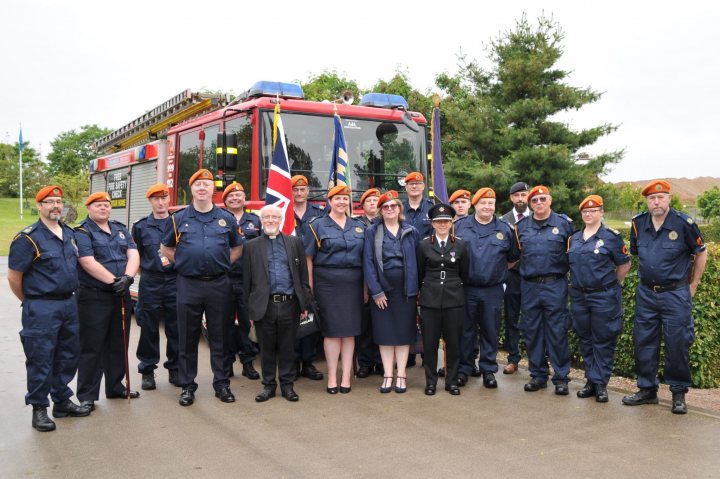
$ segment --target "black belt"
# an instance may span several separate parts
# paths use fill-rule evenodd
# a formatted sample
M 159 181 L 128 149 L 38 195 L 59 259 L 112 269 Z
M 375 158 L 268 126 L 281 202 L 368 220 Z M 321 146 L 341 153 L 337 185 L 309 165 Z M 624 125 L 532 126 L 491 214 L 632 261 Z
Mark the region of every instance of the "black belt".
M 295 295 L 291 294 L 271 294 L 269 298 L 270 302 L 277 303 L 279 303 L 289 301 L 295 298 Z
M 66 300 L 72 297 L 74 293 L 70 292 L 71 293 L 60 294 L 56 294 L 34 295 L 24 295 L 25 299 L 31 299 L 35 300 L 39 299 L 46 300 Z
M 546 283 L 558 280 L 565 277 L 565 275 L 559 274 L 553 274 L 549 275 L 538 276 L 528 277 L 524 277 L 523 279 L 529 282 L 536 283 Z
M 650 289 L 654 292 L 659 293 L 677 290 L 682 288 L 688 285 L 687 280 L 680 281 L 671 283 L 659 284 L 652 284 L 645 281 L 640 281 L 644 286 Z
M 226 273 L 219 273 L 221 274 L 213 275 L 205 275 L 189 276 L 185 276 L 188 278 L 203 281 L 210 281 L 218 279 L 222 277 L 226 276 Z
M 602 292 L 614 289 L 619 285 L 618 282 L 613 282 L 605 286 L 597 288 L 584 288 L 572 285 L 571 286 L 572 288 L 581 292 L 587 294 L 587 293 Z

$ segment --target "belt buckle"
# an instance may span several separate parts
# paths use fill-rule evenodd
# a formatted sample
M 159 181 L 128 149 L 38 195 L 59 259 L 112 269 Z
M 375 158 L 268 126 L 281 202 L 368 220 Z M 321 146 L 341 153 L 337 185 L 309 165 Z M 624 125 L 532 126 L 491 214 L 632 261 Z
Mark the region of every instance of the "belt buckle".
M 272 295 L 272 301 L 275 303 L 281 302 L 281 296 L 283 296 L 279 294 L 276 294 Z
M 440 274 L 440 279 L 442 280 L 446 279 L 446 273 L 445 271 L 441 271 Z
M 661 287 L 659 286 L 661 285 L 653 285 L 652 288 L 653 292 L 660 292 Z

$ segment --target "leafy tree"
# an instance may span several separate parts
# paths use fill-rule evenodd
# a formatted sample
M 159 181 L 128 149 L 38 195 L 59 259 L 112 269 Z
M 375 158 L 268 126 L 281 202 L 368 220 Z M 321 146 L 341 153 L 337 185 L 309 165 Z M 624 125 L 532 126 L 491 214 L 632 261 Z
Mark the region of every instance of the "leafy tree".
M 706 221 L 711 222 L 716 221 L 720 216 L 720 190 L 717 186 L 705 191 L 697 198 L 697 204 L 701 214 Z
M 82 203 L 89 193 L 89 183 L 87 174 L 83 173 L 72 175 L 61 173 L 54 178 L 54 182 L 63 188 L 64 196 L 67 203 L 76 204 Z
M 407 73 L 402 71 L 397 71 L 393 77 L 388 81 L 380 80 L 369 90 L 373 92 L 399 95 L 403 97 L 408 101 L 409 109 L 413 111 L 421 112 L 429 118 L 433 107 L 431 96 L 420 92 L 412 87 L 409 81 Z
M 493 68 L 488 70 L 460 55 L 460 72 L 453 76 L 443 74 L 436 76 L 436 83 L 444 93 L 443 151 L 449 188 L 492 186 L 499 192 L 507 191 L 513 182 L 522 180 L 534 185 L 543 184 L 550 188 L 554 198 L 554 210 L 576 214 L 577 205 L 588 192 L 599 185 L 598 177 L 623 157 L 623 150 L 601 154 L 582 164 L 576 161 L 579 150 L 616 130 L 617 126 L 605 124 L 576 132 L 567 124 L 555 119 L 557 115 L 600 100 L 601 94 L 589 88 L 572 87 L 565 82 L 570 73 L 555 67 L 563 52 L 561 45 L 564 35 L 559 25 L 551 19 L 541 17 L 533 27 L 524 15 L 512 30 L 504 32 L 490 43 L 488 49 Z
M 13 145 L 5 144 L 0 144 L 0 197 L 19 197 L 19 145 L 17 142 Z M 34 198 L 36 192 L 40 188 L 48 183 L 48 176 L 46 170 L 46 166 L 41 160 L 37 151 L 29 145 L 29 142 L 25 141 L 23 151 L 23 194 L 24 198 Z M 30 200 L 28 204 L 33 203 Z
M 351 91 L 354 97 L 358 99 L 361 91 L 354 80 L 350 80 L 340 76 L 335 70 L 331 71 L 325 71 L 319 75 L 315 76 L 311 76 L 307 82 L 295 81 L 301 84 L 306 100 L 321 101 L 325 100 L 332 101 L 341 98 L 344 92 Z
M 78 133 L 75 129 L 62 132 L 51 142 L 52 151 L 47 157 L 49 164 L 49 173 L 54 176 L 63 173 L 71 176 L 83 173 L 87 173 L 90 160 L 94 159 L 97 155 L 92 149 L 92 144 L 98 139 L 113 131 L 93 125 L 83 125 Z

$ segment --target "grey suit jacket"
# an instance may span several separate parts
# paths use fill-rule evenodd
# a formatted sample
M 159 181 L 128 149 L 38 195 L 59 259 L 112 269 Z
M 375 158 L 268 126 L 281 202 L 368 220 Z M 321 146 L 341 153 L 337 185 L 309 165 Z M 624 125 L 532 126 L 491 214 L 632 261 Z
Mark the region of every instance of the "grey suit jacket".
M 269 240 L 264 234 L 249 241 L 244 245 L 243 254 L 243 291 L 249 319 L 253 321 L 259 321 L 263 319 L 267 309 L 270 293 L 268 266 L 267 247 Z M 283 241 L 286 250 L 295 293 L 298 299 L 301 312 L 307 310 L 311 307 L 312 299 L 309 282 L 309 278 L 306 259 L 302 241 L 299 237 L 289 236 L 279 233 L 278 237 Z

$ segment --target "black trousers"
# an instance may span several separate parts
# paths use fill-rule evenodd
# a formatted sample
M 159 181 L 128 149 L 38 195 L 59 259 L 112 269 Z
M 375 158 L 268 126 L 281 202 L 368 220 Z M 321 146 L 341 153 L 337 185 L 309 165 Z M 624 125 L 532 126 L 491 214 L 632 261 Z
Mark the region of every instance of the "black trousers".
M 102 377 L 105 376 L 105 396 L 117 396 L 125 394 L 125 387 L 122 381 L 125 376 L 124 358 L 128 351 L 123 349 L 127 343 L 123 338 L 122 306 L 120 297 L 115 297 L 113 293 L 89 288 L 81 287 L 78 292 L 78 311 L 80 327 L 80 358 L 78 366 L 77 398 L 81 401 L 98 399 Z M 124 299 L 125 303 L 125 333 L 128 340 L 130 334 L 131 316 L 130 298 L 128 294 Z
M 457 385 L 457 379 L 460 357 L 460 351 L 465 312 L 465 307 L 441 309 L 421 307 L 421 312 L 424 353 L 424 366 L 427 385 L 436 385 L 438 377 L 437 371 L 438 353 L 438 346 L 441 335 L 444 339 L 446 347 L 446 364 L 447 368 L 446 385 Z
M 265 315 L 262 320 L 256 322 L 256 329 L 260 345 L 260 350 L 262 377 L 263 386 L 275 389 L 277 385 L 276 374 L 282 387 L 292 385 L 295 377 L 295 351 L 294 347 L 299 323 L 299 305 L 296 298 L 288 301 L 275 303 L 270 300 Z
M 358 363 L 360 367 L 371 367 L 382 364 L 379 348 L 373 341 L 373 335 L 370 302 L 363 304 L 361 330 L 361 334 L 356 337 L 356 344 Z
M 198 367 L 198 345 L 201 334 L 201 326 L 204 313 L 206 319 L 210 356 L 211 368 L 214 376 L 213 387 L 216 391 L 229 386 L 228 370 L 225 366 L 228 348 L 228 319 L 232 295 L 230 280 L 227 275 L 208 281 L 190 278 L 179 275 L 177 279 L 177 308 L 179 351 L 178 370 L 181 387 L 196 391 L 198 386 L 195 381 Z

